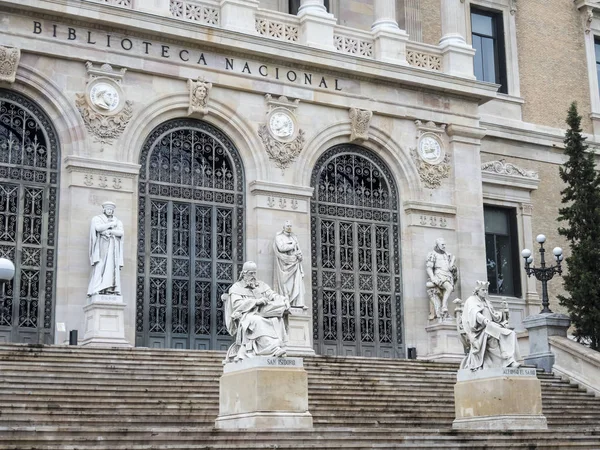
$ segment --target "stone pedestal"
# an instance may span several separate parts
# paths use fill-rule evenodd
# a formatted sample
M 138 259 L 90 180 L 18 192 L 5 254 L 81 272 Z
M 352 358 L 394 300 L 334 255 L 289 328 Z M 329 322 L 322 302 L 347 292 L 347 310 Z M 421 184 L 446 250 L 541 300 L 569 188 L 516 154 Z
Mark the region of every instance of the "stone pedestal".
M 256 19 L 256 14 L 259 4 L 259 0 L 220 0 L 221 16 L 221 27 L 225 29 L 251 34 L 257 34 L 255 21 Z
M 300 28 L 299 43 L 311 47 L 332 51 L 336 51 L 334 44 L 334 28 L 336 24 L 336 20 L 333 14 L 329 14 L 322 5 L 307 4 L 302 6 L 299 11 L 298 15 L 300 22 Z
M 85 323 L 85 329 L 83 338 L 81 345 L 96 346 L 129 347 L 133 346 L 125 339 L 124 314 L 126 306 L 121 295 L 102 295 L 98 294 L 88 298 L 88 304 L 84 307 Z
M 133 8 L 139 11 L 168 16 L 171 16 L 170 7 L 170 0 L 134 0 Z
M 312 429 L 312 417 L 308 410 L 308 382 L 301 358 L 278 358 L 254 357 L 235 363 L 229 363 L 224 366 L 224 373 L 220 380 L 220 402 L 219 415 L 215 423 L 215 428 L 229 430 L 240 429 L 273 430 Z
M 465 357 L 464 349 L 457 332 L 455 321 L 452 318 L 451 320 L 442 322 L 432 322 L 426 329 L 428 337 L 428 350 L 427 355 L 418 359 L 433 360 L 443 362 L 459 362 Z
M 473 372 L 469 370 L 458 370 L 458 383 L 454 387 L 456 420 L 452 423 L 454 429 L 500 430 L 524 430 L 547 429 L 546 419 L 542 412 L 541 384 L 536 375 L 536 370 L 531 368 L 498 368 L 481 370 Z
M 287 355 L 290 356 L 314 356 L 315 352 L 311 345 L 311 324 L 312 318 L 307 309 L 292 307 L 290 315 L 288 317 L 288 334 Z
M 551 351 L 548 338 L 551 336 L 558 336 L 567 337 L 567 331 L 570 325 L 570 320 L 568 316 L 556 313 L 532 315 L 523 320 L 523 325 L 527 329 L 529 336 L 529 355 L 524 358 L 524 362 L 529 365 L 533 365 L 548 372 L 552 372 L 552 368 L 555 361 L 555 356 Z
M 408 34 L 404 30 L 396 29 L 397 30 L 383 28 L 373 29 L 374 49 L 374 55 L 376 60 L 395 64 L 408 65 L 406 54 L 406 44 L 409 38 Z

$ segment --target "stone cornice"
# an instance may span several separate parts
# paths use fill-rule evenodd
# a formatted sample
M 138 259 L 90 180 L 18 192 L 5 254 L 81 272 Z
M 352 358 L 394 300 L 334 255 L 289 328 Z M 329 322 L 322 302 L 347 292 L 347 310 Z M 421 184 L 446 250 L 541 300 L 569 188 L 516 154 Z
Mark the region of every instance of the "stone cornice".
M 527 190 L 536 190 L 540 182 L 538 173 L 534 171 L 523 169 L 511 163 L 506 163 L 502 160 L 497 161 L 491 161 L 482 163 L 482 179 L 483 183 L 494 184 L 505 186 L 509 186 L 513 188 L 519 188 Z
M 200 45 L 204 48 L 255 56 L 274 63 L 290 63 L 297 67 L 306 67 L 339 74 L 344 77 L 352 79 L 377 80 L 399 85 L 413 86 L 433 92 L 440 92 L 471 99 L 480 105 L 496 97 L 496 90 L 493 85 L 436 72 L 361 58 L 346 54 L 313 48 L 254 35 L 188 22 L 171 17 L 158 16 L 141 11 L 113 7 L 103 4 L 76 0 L 0 0 L 0 9 L 17 13 L 26 11 L 38 17 L 86 26 L 94 24 L 108 30 L 120 30 L 141 37 L 153 38 L 165 42 Z
M 118 175 L 133 178 L 139 174 L 140 165 L 124 162 L 100 160 L 75 156 L 66 156 L 64 160 L 66 170 L 70 172 L 85 172 L 103 174 Z

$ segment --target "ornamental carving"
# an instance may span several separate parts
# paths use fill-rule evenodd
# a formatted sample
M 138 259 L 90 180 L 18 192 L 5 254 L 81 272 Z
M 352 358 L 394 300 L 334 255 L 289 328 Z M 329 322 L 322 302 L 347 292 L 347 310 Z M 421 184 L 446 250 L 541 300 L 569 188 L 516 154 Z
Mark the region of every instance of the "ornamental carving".
M 275 162 L 276 166 L 283 171 L 293 162 L 303 149 L 305 138 L 303 130 L 299 130 L 295 138 L 289 142 L 282 142 L 275 139 L 267 127 L 267 125 L 262 124 L 259 128 L 258 133 L 271 160 Z
M 517 0 L 510 0 L 510 14 L 514 16 L 516 14 L 517 8 Z
M 449 177 L 450 171 L 450 159 L 448 154 L 446 153 L 441 161 L 435 164 L 431 164 L 422 159 L 417 148 L 412 148 L 411 154 L 416 165 L 421 180 L 428 189 L 435 189 L 440 187 L 443 180 Z
M 212 88 L 212 83 L 206 82 L 202 79 L 198 78 L 197 82 L 189 78 L 187 83 L 189 91 L 189 104 L 188 115 L 194 113 L 207 114 L 208 110 L 208 103 L 210 92 Z
M 511 163 L 506 163 L 502 158 L 501 160 L 495 161 L 486 162 L 482 163 L 481 170 L 485 172 L 493 173 L 503 175 L 521 176 L 521 177 L 533 179 L 539 179 L 538 172 L 521 168 Z
M 304 131 L 299 129 L 295 115 L 295 111 L 299 104 L 299 99 L 293 101 L 284 96 L 274 99 L 270 94 L 266 94 L 265 99 L 268 107 L 266 124 L 259 125 L 258 133 L 270 158 L 282 172 L 293 162 L 302 150 L 305 142 L 305 135 Z
M 15 83 L 17 69 L 20 58 L 20 49 L 10 47 L 0 46 L 0 81 L 11 83 Z
M 130 121 L 133 114 L 132 102 L 127 100 L 119 113 L 111 116 L 96 112 L 92 108 L 88 103 L 85 94 L 77 94 L 76 105 L 83 119 L 87 129 L 94 137 L 96 142 L 100 142 L 103 146 L 110 143 L 121 135 Z
M 351 121 L 351 135 L 350 140 L 351 142 L 358 141 L 365 141 L 369 139 L 369 129 L 371 120 L 373 115 L 372 111 L 367 110 L 363 110 L 353 107 L 349 108 L 349 117 Z
M 99 142 L 103 148 L 106 144 L 110 144 L 121 135 L 131 119 L 133 114 L 132 102 L 124 99 L 124 93 L 120 84 L 126 72 L 125 67 L 118 70 L 107 64 L 96 67 L 92 62 L 86 62 L 86 68 L 89 76 L 85 94 L 76 94 L 76 105 L 83 119 L 87 129 L 94 137 L 95 142 Z

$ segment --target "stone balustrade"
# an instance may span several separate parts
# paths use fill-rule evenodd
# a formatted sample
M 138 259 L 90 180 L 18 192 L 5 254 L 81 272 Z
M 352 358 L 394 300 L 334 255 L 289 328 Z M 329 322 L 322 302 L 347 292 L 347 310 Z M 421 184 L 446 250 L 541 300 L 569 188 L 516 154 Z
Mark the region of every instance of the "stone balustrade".
M 170 0 L 170 11 L 172 16 L 181 19 L 201 23 L 207 25 L 211 25 L 220 26 L 220 8 L 218 2 L 210 1 L 186 0 Z
M 369 58 L 373 58 L 374 56 L 373 48 L 374 44 L 373 37 L 371 33 L 347 27 L 340 26 L 336 26 L 334 30 L 334 44 L 337 51 L 357 56 Z
M 288 42 L 298 42 L 299 36 L 300 23 L 297 16 L 263 9 L 258 9 L 255 22 L 256 30 L 259 35 Z
M 319 0 L 306 0 L 297 16 L 275 11 L 258 8 L 257 0 L 86 0 L 91 2 L 161 14 L 204 25 L 215 26 L 259 35 L 270 38 L 381 61 L 415 67 L 472 78 L 472 48 L 464 42 L 464 25 L 452 7 L 455 0 L 445 0 L 441 12 L 449 16 L 443 21 L 445 33 L 439 47 L 408 40 L 408 35 L 390 18 L 395 14 L 393 2 L 386 0 L 379 0 L 376 19 L 370 32 L 337 25 L 332 14 L 326 13 Z M 250 20 L 254 23 L 244 23 Z
M 407 45 L 407 61 L 410 66 L 422 68 L 440 72 L 443 72 L 442 55 L 441 51 L 438 47 L 421 43 L 409 42 Z

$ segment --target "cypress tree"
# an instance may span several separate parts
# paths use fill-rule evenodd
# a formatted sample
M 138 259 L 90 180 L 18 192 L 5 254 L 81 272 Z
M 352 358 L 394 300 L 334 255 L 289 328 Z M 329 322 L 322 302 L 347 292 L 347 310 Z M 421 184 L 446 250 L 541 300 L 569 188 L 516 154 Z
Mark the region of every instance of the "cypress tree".
M 568 309 L 575 331 L 575 336 L 579 342 L 587 344 L 594 350 L 600 350 L 600 176 L 595 170 L 594 155 L 589 151 L 581 132 L 581 118 L 578 114 L 576 103 L 572 103 L 568 112 L 567 120 L 568 128 L 565 135 L 565 150 L 568 160 L 559 170 L 560 177 L 567 185 L 561 192 L 563 207 L 559 209 L 558 221 L 564 221 L 564 226 L 558 229 L 560 235 L 565 236 L 570 245 L 571 254 L 566 260 L 567 272 L 564 276 L 564 287 L 568 294 L 558 296 L 560 303 Z

